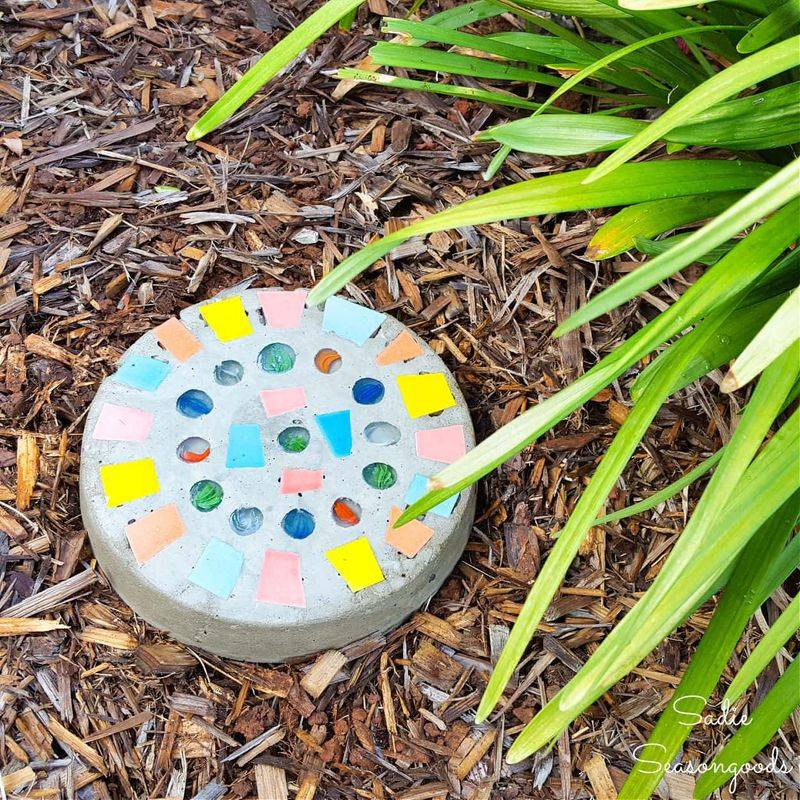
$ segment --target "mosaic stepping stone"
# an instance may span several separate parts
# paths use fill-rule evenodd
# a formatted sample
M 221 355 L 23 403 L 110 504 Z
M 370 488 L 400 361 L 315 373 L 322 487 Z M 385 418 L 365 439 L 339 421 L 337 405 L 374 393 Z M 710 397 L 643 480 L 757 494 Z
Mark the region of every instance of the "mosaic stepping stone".
M 340 297 L 330 298 L 322 308 L 305 308 L 307 291 L 247 290 L 234 291 L 189 308 L 143 335 L 122 358 L 117 372 L 103 382 L 86 418 L 81 464 L 81 509 L 95 554 L 115 589 L 137 614 L 191 646 L 238 659 L 276 662 L 347 644 L 396 625 L 422 605 L 441 584 L 461 554 L 474 518 L 475 490 L 465 490 L 400 529 L 392 527 L 401 512 L 424 492 L 428 476 L 475 444 L 469 414 L 454 379 L 438 356 L 416 335 L 393 318 Z

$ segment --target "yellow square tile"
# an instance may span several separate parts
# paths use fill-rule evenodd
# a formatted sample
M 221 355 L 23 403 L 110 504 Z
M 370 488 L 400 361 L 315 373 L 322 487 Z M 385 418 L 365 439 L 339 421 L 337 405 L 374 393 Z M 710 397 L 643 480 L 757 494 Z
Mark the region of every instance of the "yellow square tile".
M 410 418 L 416 418 L 443 410 L 450 407 L 454 406 L 456 402 L 445 377 L 442 373 L 432 373 L 428 374 L 402 375 L 397 377 L 398 387 Z
M 160 488 L 154 462 L 151 458 L 137 460 L 102 466 L 100 470 L 100 476 L 108 506 L 112 507 L 135 500 L 139 498 L 159 492 Z
M 350 542 L 330 550 L 326 552 L 326 557 L 347 583 L 351 591 L 355 592 L 384 581 L 384 577 L 367 537 L 360 537 Z
M 253 329 L 240 297 L 236 296 L 208 304 L 200 307 L 200 313 L 221 342 L 226 342 L 252 334 Z

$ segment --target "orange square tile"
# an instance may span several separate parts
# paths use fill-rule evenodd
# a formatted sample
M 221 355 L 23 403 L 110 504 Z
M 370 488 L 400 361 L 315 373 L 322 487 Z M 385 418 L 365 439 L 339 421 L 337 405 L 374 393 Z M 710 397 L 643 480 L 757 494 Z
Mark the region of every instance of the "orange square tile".
M 157 509 L 138 520 L 126 526 L 125 531 L 132 550 L 139 564 L 143 564 L 187 532 L 175 503 Z
M 391 507 L 390 518 L 385 537 L 385 542 L 410 558 L 414 558 L 433 536 L 433 529 L 418 520 L 414 520 L 396 529 L 392 527 L 402 512 L 398 507 Z
M 202 349 L 202 345 L 197 337 L 189 331 L 179 319 L 173 317 L 153 329 L 159 343 L 173 356 L 182 363 L 186 361 L 197 352 Z

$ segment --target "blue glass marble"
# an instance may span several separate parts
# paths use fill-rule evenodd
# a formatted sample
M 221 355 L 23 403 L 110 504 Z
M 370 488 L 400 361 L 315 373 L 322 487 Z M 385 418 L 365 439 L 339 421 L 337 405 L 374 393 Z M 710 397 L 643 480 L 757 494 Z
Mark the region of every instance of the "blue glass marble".
M 349 456 L 352 450 L 352 437 L 349 410 L 339 411 L 316 415 L 315 419 L 334 457 L 339 458 Z
M 156 358 L 137 356 L 129 356 L 113 376 L 113 380 L 143 391 L 155 391 L 167 376 L 172 369 L 171 365 Z
M 206 415 L 211 412 L 214 406 L 212 399 L 203 390 L 192 389 L 186 391 L 178 397 L 176 404 L 177 410 L 183 415 L 190 418 L 198 418 Z
M 214 367 L 214 378 L 216 382 L 221 385 L 228 386 L 234 385 L 241 381 L 244 372 L 244 368 L 240 362 L 233 360 L 225 360 Z
M 364 405 L 370 405 L 378 403 L 383 399 L 385 392 L 384 386 L 382 382 L 376 379 L 370 378 L 360 378 L 354 385 L 352 391 L 353 396 L 357 403 Z
M 307 538 L 314 531 L 315 525 L 315 521 L 313 515 L 308 511 L 301 509 L 293 509 L 286 514 L 281 521 L 281 525 L 285 533 L 294 539 L 301 540 Z
M 296 354 L 292 347 L 284 343 L 279 343 L 275 342 L 268 345 L 261 350 L 258 357 L 258 363 L 262 370 L 269 373 L 282 373 L 290 371 L 294 366 L 296 358 Z
M 229 518 L 230 526 L 235 533 L 240 536 L 248 536 L 258 531 L 263 524 L 264 516 L 260 509 L 253 507 L 242 507 L 233 511 Z

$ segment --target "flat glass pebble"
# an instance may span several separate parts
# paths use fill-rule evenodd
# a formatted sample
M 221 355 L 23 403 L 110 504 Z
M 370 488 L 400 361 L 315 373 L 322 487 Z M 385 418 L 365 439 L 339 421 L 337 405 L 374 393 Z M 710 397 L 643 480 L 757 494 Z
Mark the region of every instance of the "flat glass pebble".
M 290 371 L 294 366 L 296 358 L 296 354 L 293 348 L 286 344 L 275 342 L 268 345 L 261 350 L 258 357 L 258 363 L 262 370 L 269 373 L 284 373 Z
M 301 509 L 293 509 L 286 514 L 281 521 L 281 525 L 285 533 L 294 539 L 300 540 L 307 538 L 314 531 L 315 525 L 315 521 L 313 515 L 308 511 Z
M 278 436 L 278 442 L 280 446 L 285 452 L 294 453 L 299 453 L 305 450 L 308 445 L 310 440 L 310 436 L 309 432 L 306 428 L 298 426 L 294 426 L 283 429 Z
M 197 418 L 206 415 L 211 412 L 214 406 L 212 399 L 208 394 L 201 390 L 192 389 L 185 392 L 178 397 L 176 404 L 177 410 L 183 415 L 190 418 Z
M 336 350 L 325 348 L 317 352 L 314 361 L 315 365 L 319 371 L 328 374 L 336 372 L 341 366 L 342 360 L 340 355 Z
M 258 531 L 263 524 L 264 516 L 261 510 L 255 507 L 242 507 L 233 511 L 230 516 L 229 520 L 231 528 L 237 535 L 244 536 L 250 535 Z
M 401 437 L 401 433 L 399 429 L 390 423 L 382 421 L 379 421 L 368 424 L 364 430 L 364 436 L 370 443 L 383 446 L 388 446 L 397 443 Z
M 397 474 L 393 467 L 385 463 L 379 462 L 368 464 L 362 471 L 362 475 L 366 483 L 373 488 L 383 490 L 391 487 L 397 482 Z
M 384 386 L 382 382 L 376 379 L 370 378 L 360 378 L 354 385 L 352 391 L 353 396 L 357 403 L 364 405 L 370 405 L 378 403 L 383 399 L 385 392 Z
M 350 527 L 359 523 L 361 518 L 362 511 L 359 505 L 349 498 L 342 497 L 335 500 L 332 506 L 332 514 L 334 519 L 337 524 L 343 527 Z
M 200 437 L 192 436 L 182 441 L 177 448 L 177 454 L 180 459 L 187 463 L 199 463 L 205 460 L 210 454 L 210 445 L 208 441 Z
M 234 385 L 240 382 L 244 373 L 244 369 L 241 363 L 235 360 L 225 360 L 214 367 L 214 379 L 218 384 L 226 386 Z
M 204 479 L 197 482 L 190 487 L 190 499 L 194 507 L 198 510 L 204 512 L 212 511 L 219 506 L 223 498 L 223 490 L 219 483 L 211 480 Z

